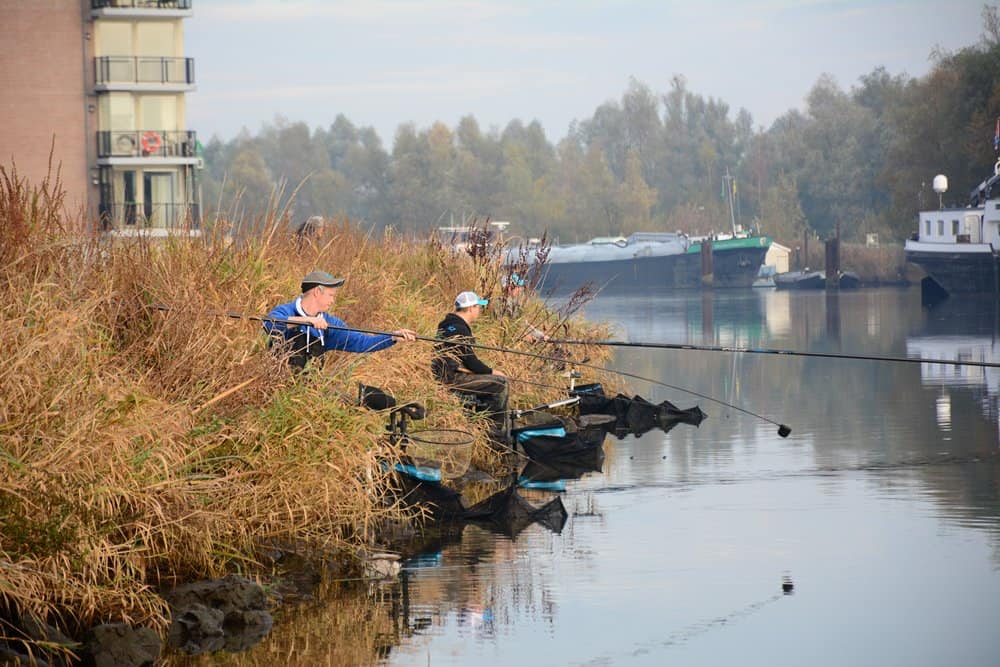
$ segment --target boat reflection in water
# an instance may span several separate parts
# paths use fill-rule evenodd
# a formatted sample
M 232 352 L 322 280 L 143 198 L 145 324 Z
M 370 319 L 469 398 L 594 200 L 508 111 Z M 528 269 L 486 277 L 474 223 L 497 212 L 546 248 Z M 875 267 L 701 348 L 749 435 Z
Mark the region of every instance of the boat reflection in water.
M 944 430 L 950 430 L 952 420 L 951 407 L 951 391 L 961 388 L 970 388 L 981 391 L 986 389 L 981 401 L 983 417 L 994 418 L 1000 411 L 1000 368 L 987 368 L 975 366 L 961 366 L 945 362 L 977 362 L 1000 363 L 1000 344 L 996 339 L 982 338 L 965 338 L 956 336 L 935 338 L 914 338 L 907 341 L 907 355 L 927 359 L 938 359 L 941 363 L 921 363 L 921 384 L 926 387 L 942 387 L 942 392 L 935 402 L 938 425 Z
M 921 363 L 920 368 L 921 384 L 926 387 L 941 387 L 941 393 L 935 402 L 938 424 L 944 430 L 950 430 L 952 417 L 951 403 L 953 391 L 972 390 L 981 405 L 983 417 L 995 420 L 1000 411 L 1000 368 L 958 364 L 962 362 L 983 363 L 1000 363 L 1000 341 L 996 337 L 984 336 L 941 335 L 937 336 L 917 336 L 906 339 L 907 357 L 936 360 L 940 363 Z

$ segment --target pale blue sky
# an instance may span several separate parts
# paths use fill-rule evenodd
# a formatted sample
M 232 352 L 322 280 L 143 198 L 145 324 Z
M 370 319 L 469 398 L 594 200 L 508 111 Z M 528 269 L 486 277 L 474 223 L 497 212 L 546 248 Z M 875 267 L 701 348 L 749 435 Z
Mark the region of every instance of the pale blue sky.
M 484 0 L 370 0 L 359 2 L 332 0 L 193 0 L 194 16 L 186 21 L 186 55 L 196 58 L 197 91 L 188 96 L 188 124 L 205 141 L 214 134 L 229 140 L 244 126 L 254 133 L 277 115 L 325 128 L 341 112 L 357 125 L 375 127 L 388 149 L 399 124 L 412 121 L 422 128 L 438 120 L 453 127 L 463 115 L 474 114 L 484 130 L 516 119 L 541 121 L 551 142 L 564 137 L 571 120 L 588 118 L 603 101 L 620 98 L 633 76 L 659 93 L 668 91 L 672 76 L 682 74 L 693 92 L 726 100 L 733 112 L 744 106 L 765 127 L 787 110 L 798 107 L 821 73 L 831 73 L 845 90 L 879 64 L 894 74 L 924 75 L 930 68 L 930 53 L 936 46 L 951 51 L 977 42 L 981 33 L 980 0 L 908 1 L 771 0 L 691 2 L 631 0 L 558 0 L 534 2 L 495 2 Z

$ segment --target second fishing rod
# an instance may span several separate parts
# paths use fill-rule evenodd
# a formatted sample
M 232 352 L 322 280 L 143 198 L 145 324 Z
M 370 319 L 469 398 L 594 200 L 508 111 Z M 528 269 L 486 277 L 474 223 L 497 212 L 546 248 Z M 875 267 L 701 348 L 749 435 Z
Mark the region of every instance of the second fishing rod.
M 604 372 L 668 388 L 701 398 L 759 419 L 777 427 L 778 436 L 785 438 L 791 433 L 791 427 L 770 418 L 747 409 L 699 392 L 651 378 L 628 372 L 591 363 L 568 360 L 555 356 L 478 343 L 463 342 L 420 335 L 413 336 L 417 340 L 445 346 L 466 345 L 473 348 L 522 356 L 557 363 L 562 363 Z M 300 323 L 282 319 L 256 315 L 248 315 L 232 312 L 212 311 L 201 314 L 235 319 L 298 326 L 304 326 Z M 342 327 L 329 325 L 327 329 L 367 334 L 393 336 L 392 332 L 356 327 Z M 173 311 L 178 309 L 162 304 L 156 304 L 151 308 L 163 311 Z M 509 378 L 513 381 L 520 381 L 516 378 Z
M 802 351 L 771 348 L 755 348 L 731 346 L 718 346 L 657 342 L 636 342 L 613 340 L 599 340 L 553 339 L 549 342 L 556 344 L 630 348 L 720 352 L 820 358 L 832 359 L 924 364 L 928 363 L 960 367 L 964 366 L 990 368 L 1000 368 L 1000 363 L 983 361 L 931 359 L 878 355 L 869 355 L 849 353 L 835 353 Z

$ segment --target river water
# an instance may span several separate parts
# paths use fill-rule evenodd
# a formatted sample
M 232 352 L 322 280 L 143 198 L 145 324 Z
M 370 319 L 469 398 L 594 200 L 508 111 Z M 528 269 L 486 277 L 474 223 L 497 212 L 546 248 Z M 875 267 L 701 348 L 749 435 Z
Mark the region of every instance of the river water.
M 1000 370 L 942 365 L 628 348 L 616 351 L 615 367 L 703 395 L 633 381 L 632 389 L 653 401 L 669 400 L 683 409 L 698 404 L 710 417 L 700 425 L 606 440 L 604 469 L 568 483 L 562 498 L 570 516 L 560 534 L 532 525 L 513 540 L 472 525 L 405 564 L 399 582 L 391 584 L 392 637 L 379 664 L 388 665 L 901 665 L 1000 665 Z M 598 299 L 585 307 L 588 318 L 609 321 L 624 340 L 785 349 L 831 353 L 1000 362 L 996 304 L 988 301 L 923 308 L 917 289 L 865 289 L 837 294 L 751 290 L 680 292 L 657 297 Z M 783 440 L 773 422 L 788 424 L 793 433 Z M 301 650 L 296 664 L 309 664 L 308 652 Z

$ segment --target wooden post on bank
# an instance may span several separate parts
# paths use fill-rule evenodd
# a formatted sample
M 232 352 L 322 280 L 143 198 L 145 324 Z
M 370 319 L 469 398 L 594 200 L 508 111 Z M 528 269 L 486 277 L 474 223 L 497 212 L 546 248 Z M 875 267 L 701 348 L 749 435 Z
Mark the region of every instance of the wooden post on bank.
M 839 277 L 840 273 L 839 256 L 839 236 L 827 239 L 825 247 L 825 262 L 826 284 L 826 289 L 835 289 L 839 288 Z
M 712 248 L 712 239 L 706 238 L 701 243 L 701 283 L 702 287 L 712 287 L 714 284 L 714 270 Z

